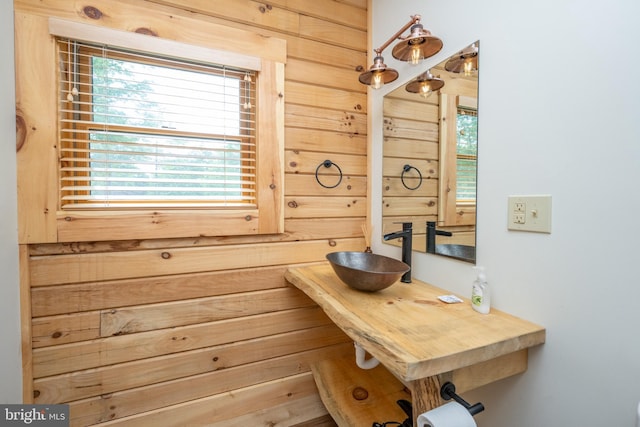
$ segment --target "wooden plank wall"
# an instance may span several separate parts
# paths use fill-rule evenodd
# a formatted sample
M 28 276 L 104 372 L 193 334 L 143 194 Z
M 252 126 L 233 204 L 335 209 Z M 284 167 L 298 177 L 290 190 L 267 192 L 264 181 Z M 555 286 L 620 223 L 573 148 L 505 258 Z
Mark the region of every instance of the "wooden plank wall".
M 354 351 L 350 341 L 309 298 L 285 282 L 283 275 L 288 265 L 323 261 L 326 253 L 338 250 L 364 250 L 361 226 L 367 215 L 366 88 L 357 82 L 358 67 L 367 67 L 367 0 L 275 0 L 268 3 L 232 0 L 92 0 L 85 2 L 54 0 L 15 0 L 15 10 L 20 13 L 79 18 L 91 24 L 95 18 L 83 15 L 89 6 L 102 11 L 128 7 L 142 7 L 151 15 L 155 10 L 250 31 L 287 40 L 285 133 L 285 233 L 281 235 L 109 241 L 63 244 L 38 244 L 21 246 L 23 304 L 25 402 L 71 404 L 71 425 L 184 426 L 328 426 L 335 425 L 321 403 L 308 364 L 325 356 Z M 326 159 L 338 164 L 344 175 L 341 185 L 331 190 L 316 183 L 315 170 Z M 336 181 L 335 168 L 321 168 L 321 179 L 332 185 Z M 103 13 L 99 25 L 114 26 L 115 13 Z M 136 28 L 136 16 L 127 16 L 130 28 Z M 156 31 L 161 35 L 165 24 L 158 19 Z

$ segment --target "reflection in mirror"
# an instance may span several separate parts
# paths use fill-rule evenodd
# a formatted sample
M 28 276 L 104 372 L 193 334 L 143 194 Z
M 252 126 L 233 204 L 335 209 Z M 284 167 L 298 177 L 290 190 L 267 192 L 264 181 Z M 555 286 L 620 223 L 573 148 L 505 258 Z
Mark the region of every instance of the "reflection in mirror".
M 423 70 L 415 79 L 384 96 L 383 117 L 383 235 L 398 230 L 402 222 L 413 222 L 413 250 L 437 254 L 468 262 L 476 263 L 476 197 L 478 114 L 478 72 L 479 42 L 475 42 L 429 70 Z M 399 245 L 398 239 L 384 242 Z

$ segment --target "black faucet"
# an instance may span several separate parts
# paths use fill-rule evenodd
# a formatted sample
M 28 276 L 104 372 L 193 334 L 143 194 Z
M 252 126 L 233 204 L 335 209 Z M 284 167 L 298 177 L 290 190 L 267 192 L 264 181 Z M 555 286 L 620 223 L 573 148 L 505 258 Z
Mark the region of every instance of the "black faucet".
M 402 238 L 402 261 L 410 267 L 409 271 L 403 274 L 401 278 L 401 282 L 407 283 L 411 283 L 411 264 L 412 242 L 412 222 L 402 222 L 402 231 L 395 232 L 384 235 L 383 237 L 384 241 L 397 238 Z
M 427 221 L 426 249 L 427 253 L 436 254 L 436 235 L 452 236 L 452 233 L 447 231 L 441 230 L 436 230 L 436 222 L 432 221 Z

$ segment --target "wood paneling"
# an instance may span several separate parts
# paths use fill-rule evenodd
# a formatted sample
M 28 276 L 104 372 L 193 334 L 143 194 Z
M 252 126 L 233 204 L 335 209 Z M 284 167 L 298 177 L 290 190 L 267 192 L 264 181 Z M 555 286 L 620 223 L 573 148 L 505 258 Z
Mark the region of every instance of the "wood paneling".
M 306 150 L 319 152 L 336 153 L 366 155 L 366 135 L 347 134 L 338 132 L 324 131 L 318 130 L 311 132 L 303 128 L 294 128 L 290 127 L 286 129 L 287 147 L 292 150 Z
M 51 287 L 39 287 L 32 290 L 32 308 L 34 317 L 50 316 L 59 314 L 90 311 L 155 303 L 249 292 L 282 287 L 286 286 L 283 276 L 286 267 L 266 267 L 262 268 L 230 270 L 219 272 L 210 272 L 172 275 L 159 277 L 155 276 L 111 281 L 101 281 Z
M 84 3 L 61 0 L 15 0 L 17 79 L 37 83 L 23 86 L 17 100 L 20 114 L 27 119 L 21 151 L 32 153 L 19 170 L 48 176 L 47 184 L 56 186 L 57 142 L 45 136 L 56 130 L 56 105 L 42 107 L 41 88 L 55 92 L 55 70 L 31 65 L 20 53 L 28 49 L 38 54 L 42 64 L 55 63 L 50 47 L 41 43 L 49 16 L 124 31 L 137 31 L 201 45 L 231 43 L 236 50 L 286 64 L 284 90 L 284 215 L 283 234 L 257 235 L 179 237 L 179 229 L 193 221 L 216 221 L 203 217 L 185 217 L 181 223 L 167 224 L 162 237 L 132 239 L 125 231 L 106 232 L 109 228 L 89 214 L 76 218 L 96 238 L 91 241 L 59 243 L 21 245 L 21 271 L 25 402 L 70 404 L 72 426 L 98 425 L 224 426 L 228 425 L 335 426 L 320 400 L 309 366 L 323 358 L 353 354 L 352 343 L 307 296 L 285 282 L 283 275 L 288 266 L 324 262 L 326 252 L 365 249 L 361 226 L 367 219 L 367 89 L 357 82 L 358 67 L 367 67 L 367 0 L 278 0 L 268 3 L 246 0 L 90 0 Z M 54 241 L 58 222 L 69 220 L 57 215 L 51 188 L 41 188 L 28 173 L 19 176 L 21 231 L 21 242 Z M 327 159 L 342 168 L 342 183 L 332 190 L 321 186 L 315 179 L 315 169 Z M 338 180 L 336 168 L 320 168 L 319 179 Z M 287 55 L 278 53 L 284 41 Z
M 225 422 L 230 423 L 236 417 L 241 417 L 251 412 L 260 411 L 267 411 L 273 407 L 289 403 L 292 408 L 296 406 L 295 402 L 317 394 L 317 389 L 311 373 L 306 372 L 248 386 L 186 402 L 175 404 L 154 410 L 106 422 L 100 425 L 109 426 L 123 425 L 144 427 L 153 426 L 174 427 L 207 425 L 214 422 Z M 182 388 L 191 388 L 190 383 L 185 383 Z M 283 425 L 289 425 L 286 419 Z
M 285 121 L 289 126 L 314 130 L 321 130 L 346 133 L 350 135 L 366 135 L 366 114 L 356 113 L 346 110 L 333 110 L 304 106 L 293 104 L 287 104 L 285 111 Z
M 257 338 L 261 336 L 275 334 L 293 330 L 320 326 L 329 322 L 320 309 L 314 308 L 283 311 L 256 316 L 238 317 L 224 321 L 199 324 L 147 331 L 134 334 L 128 334 L 36 349 L 33 352 L 33 376 L 37 378 L 85 369 L 190 350 L 201 347 Z
M 322 260 L 329 248 L 327 241 L 288 242 L 279 244 L 276 249 L 271 243 L 265 243 L 187 248 L 173 248 L 169 250 L 157 249 L 153 250 L 83 254 L 53 255 L 31 258 L 30 278 L 32 287 L 47 286 L 103 280 L 107 280 L 224 270 L 242 268 L 248 265 L 253 267 L 317 261 Z M 351 250 L 357 248 L 362 242 L 358 239 L 344 239 L 335 244 L 337 250 Z M 356 216 L 348 213 L 348 199 L 331 203 L 338 210 L 345 210 L 343 214 L 334 216 Z
M 312 360 L 320 354 L 339 353 L 352 344 L 339 344 L 345 340 L 342 332 L 335 325 L 329 324 L 314 328 L 269 336 L 240 342 L 208 347 L 136 361 L 126 362 L 94 369 L 83 370 L 68 374 L 47 377 L 35 380 L 35 387 L 39 394 L 36 402 L 63 402 L 118 392 L 124 397 L 131 397 L 140 392 L 138 388 L 154 384 L 155 390 L 172 389 L 162 383 L 183 378 L 187 380 L 195 380 L 194 376 L 209 373 L 216 373 L 216 375 L 208 375 L 208 380 L 216 380 L 218 390 L 222 391 L 219 379 L 222 373 L 243 373 L 237 380 L 251 383 L 247 376 L 252 375 L 258 364 L 262 369 L 290 363 L 304 364 L 305 360 Z M 317 349 L 319 342 L 327 347 Z M 210 386 L 209 392 L 216 392 Z M 298 372 L 303 368 L 298 366 Z
M 254 316 L 261 314 L 312 306 L 311 301 L 290 288 L 265 290 L 248 293 L 236 294 L 192 300 L 175 301 L 150 305 L 137 306 L 129 308 L 108 310 L 100 312 L 100 337 L 107 337 L 181 326 L 204 323 L 235 318 L 240 312 L 244 316 Z

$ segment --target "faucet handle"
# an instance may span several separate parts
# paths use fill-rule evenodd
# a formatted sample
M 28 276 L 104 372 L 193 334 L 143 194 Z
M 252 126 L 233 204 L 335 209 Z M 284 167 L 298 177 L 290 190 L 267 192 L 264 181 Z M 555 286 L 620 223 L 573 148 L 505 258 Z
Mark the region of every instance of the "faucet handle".
M 427 230 L 431 230 L 435 232 L 436 235 L 450 236 L 454 235 L 451 232 L 443 230 L 436 229 L 436 222 L 434 221 L 427 221 Z
M 412 229 L 412 222 L 399 221 L 397 222 L 392 222 L 395 224 L 401 224 L 403 230 L 407 230 Z

